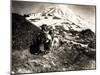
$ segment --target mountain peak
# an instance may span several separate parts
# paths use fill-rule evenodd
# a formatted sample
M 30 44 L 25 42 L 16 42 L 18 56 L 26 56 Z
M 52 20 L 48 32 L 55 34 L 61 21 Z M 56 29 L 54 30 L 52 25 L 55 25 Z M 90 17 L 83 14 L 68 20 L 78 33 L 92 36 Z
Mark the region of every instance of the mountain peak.
M 30 14 L 30 16 L 25 18 L 27 19 L 27 20 L 36 25 L 41 26 L 43 24 L 52 25 L 56 24 L 59 25 L 63 25 L 62 22 L 68 22 L 72 27 L 73 28 L 75 29 L 76 28 L 77 30 L 77 26 L 81 28 L 78 28 L 79 30 L 82 29 L 89 29 L 93 30 L 94 29 L 90 27 L 91 24 L 87 22 L 84 18 L 79 15 L 76 15 L 73 11 L 72 13 L 72 9 L 71 11 L 68 7 L 61 6 L 57 6 L 55 7 L 48 7 L 44 8 L 44 10 L 38 13 Z M 76 25 L 73 25 L 74 24 Z

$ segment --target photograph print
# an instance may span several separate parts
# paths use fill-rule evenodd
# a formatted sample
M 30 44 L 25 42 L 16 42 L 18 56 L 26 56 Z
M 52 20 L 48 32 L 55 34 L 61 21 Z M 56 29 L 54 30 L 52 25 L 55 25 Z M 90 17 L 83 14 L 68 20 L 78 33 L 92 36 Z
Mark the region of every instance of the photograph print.
M 29 74 L 39 73 L 58 72 L 72 71 L 91 70 L 95 70 L 96 68 L 96 6 L 92 5 L 80 5 L 61 3 L 38 2 L 30 1 L 11 1 L 11 38 L 11 74 Z

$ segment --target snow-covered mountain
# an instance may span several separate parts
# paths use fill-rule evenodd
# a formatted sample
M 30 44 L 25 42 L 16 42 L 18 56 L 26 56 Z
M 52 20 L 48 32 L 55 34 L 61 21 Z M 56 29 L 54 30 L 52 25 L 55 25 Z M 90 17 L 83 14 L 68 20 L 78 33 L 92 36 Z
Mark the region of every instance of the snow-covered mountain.
M 91 23 L 89 23 L 79 15 L 77 15 L 72 11 L 68 8 L 66 7 L 67 8 L 57 7 L 48 7 L 46 8 L 41 12 L 37 13 L 33 13 L 28 16 L 30 17 L 26 17 L 27 20 L 32 23 L 38 26 L 41 26 L 43 24 L 52 25 L 50 26 L 54 25 L 53 26 L 59 25 L 62 26 L 67 30 L 69 30 L 70 27 L 71 29 L 79 31 L 85 29 L 91 29 L 94 33 L 95 31 L 95 27 L 93 27 L 92 28 Z

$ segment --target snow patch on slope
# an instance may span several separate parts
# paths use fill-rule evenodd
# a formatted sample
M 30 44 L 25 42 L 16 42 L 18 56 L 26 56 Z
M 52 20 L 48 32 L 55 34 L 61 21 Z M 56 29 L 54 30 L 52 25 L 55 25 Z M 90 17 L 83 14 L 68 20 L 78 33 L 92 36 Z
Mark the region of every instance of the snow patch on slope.
M 58 25 L 63 26 L 67 29 L 69 29 L 68 25 L 66 24 L 61 24 L 64 22 L 68 23 L 71 27 L 73 29 L 79 31 L 85 29 L 91 29 L 94 33 L 95 31 L 95 25 L 93 25 L 85 20 L 86 19 L 81 18 L 80 16 L 75 14 L 73 11 L 66 7 L 62 5 L 60 5 L 56 7 L 49 7 L 45 8 L 42 12 L 38 13 L 30 14 L 29 17 L 26 17 L 27 20 L 32 23 L 38 26 L 41 26 L 43 24 L 52 25 L 50 26 L 55 25 L 55 26 Z M 34 20 L 38 18 L 39 20 L 34 21 Z M 55 16 L 57 19 L 54 19 Z M 33 19 L 33 22 L 32 20 Z

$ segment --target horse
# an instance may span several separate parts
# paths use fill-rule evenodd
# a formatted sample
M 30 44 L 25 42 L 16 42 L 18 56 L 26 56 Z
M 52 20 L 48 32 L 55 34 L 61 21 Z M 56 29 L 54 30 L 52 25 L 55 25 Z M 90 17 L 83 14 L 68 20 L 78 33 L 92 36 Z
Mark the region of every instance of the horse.
M 57 48 L 59 47 L 59 40 L 58 36 L 54 36 L 52 42 L 52 48 L 56 49 Z
M 52 38 L 50 34 L 48 32 L 44 32 L 42 31 L 37 34 L 35 35 L 37 35 L 33 41 L 33 43 L 31 47 L 31 52 L 32 54 L 36 54 L 45 53 L 50 51 L 52 42 Z

